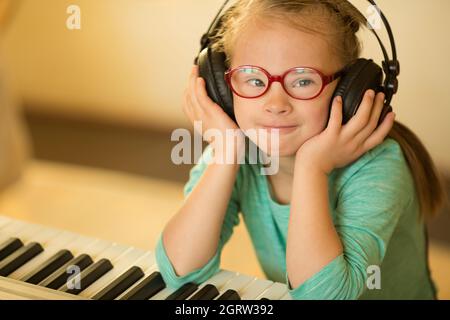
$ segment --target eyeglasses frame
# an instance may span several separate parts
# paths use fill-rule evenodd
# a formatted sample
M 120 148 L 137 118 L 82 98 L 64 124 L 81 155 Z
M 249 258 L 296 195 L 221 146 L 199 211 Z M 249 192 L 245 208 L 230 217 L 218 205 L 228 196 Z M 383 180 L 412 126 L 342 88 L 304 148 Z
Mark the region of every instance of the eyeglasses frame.
M 326 86 L 334 81 L 340 77 L 344 74 L 346 68 L 344 68 L 335 73 L 331 75 L 326 75 L 322 72 L 314 68 L 302 66 L 290 68 L 281 75 L 271 75 L 268 71 L 261 67 L 252 65 L 242 65 L 237 67 L 228 69 L 224 74 L 225 81 L 226 81 L 230 89 L 238 96 L 247 99 L 255 99 L 260 97 L 264 95 L 270 88 L 273 82 L 280 82 L 283 88 L 288 95 L 293 98 L 299 100 L 312 100 L 316 98 L 321 95 Z M 292 96 L 285 87 L 284 82 L 285 77 L 291 72 L 298 69 L 306 69 L 315 71 L 321 78 L 322 82 L 322 86 L 320 91 L 314 96 L 310 98 L 305 99 Z M 231 83 L 231 77 L 233 73 L 244 68 L 255 68 L 264 73 L 268 77 L 269 82 L 264 91 L 260 95 L 253 97 L 247 97 L 240 94 L 236 91 Z

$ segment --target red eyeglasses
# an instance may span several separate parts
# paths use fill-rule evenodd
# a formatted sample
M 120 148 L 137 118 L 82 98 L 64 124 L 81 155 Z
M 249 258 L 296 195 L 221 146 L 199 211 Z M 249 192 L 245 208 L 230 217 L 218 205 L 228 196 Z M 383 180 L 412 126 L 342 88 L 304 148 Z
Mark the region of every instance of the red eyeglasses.
M 229 70 L 225 72 L 225 79 L 233 92 L 240 97 L 251 99 L 260 97 L 266 93 L 270 88 L 273 82 L 280 82 L 287 94 L 293 98 L 300 100 L 311 100 L 319 96 L 327 85 L 343 75 L 345 69 L 343 69 L 332 75 L 326 76 L 321 72 L 313 68 L 307 67 L 295 67 L 288 70 L 282 75 L 272 75 L 267 71 L 261 67 L 249 65 L 244 65 Z

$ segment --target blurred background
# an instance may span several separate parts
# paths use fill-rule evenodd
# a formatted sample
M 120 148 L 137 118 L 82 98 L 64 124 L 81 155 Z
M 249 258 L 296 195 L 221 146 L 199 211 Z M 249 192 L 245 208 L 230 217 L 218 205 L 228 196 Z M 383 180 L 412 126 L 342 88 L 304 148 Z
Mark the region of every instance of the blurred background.
M 192 165 L 174 165 L 170 158 L 171 150 L 177 143 L 170 140 L 173 129 L 181 128 L 192 129 L 181 109 L 182 94 L 195 56 L 198 52 L 200 39 L 223 1 L 216 0 L 0 0 L 0 215 L 73 231 L 77 233 L 152 250 L 165 224 L 181 205 L 183 200 L 182 190 Z M 450 190 L 450 95 L 448 73 L 450 69 L 450 41 L 448 37 L 450 2 L 446 0 L 419 1 L 379 0 L 378 4 L 388 17 L 394 32 L 401 64 L 400 89 L 393 102 L 398 120 L 412 129 L 427 147 Z M 448 207 L 430 225 L 430 265 L 439 289 L 439 298 L 450 299 L 450 211 Z M 222 268 L 263 277 L 245 228 L 241 222 L 223 253 Z M 380 64 L 382 56 L 375 36 L 363 29 L 360 36 L 364 44 L 364 57 L 370 57 Z M 367 2 L 351 0 L 362 12 L 366 12 Z M 388 47 L 387 35 L 380 29 L 381 37 Z

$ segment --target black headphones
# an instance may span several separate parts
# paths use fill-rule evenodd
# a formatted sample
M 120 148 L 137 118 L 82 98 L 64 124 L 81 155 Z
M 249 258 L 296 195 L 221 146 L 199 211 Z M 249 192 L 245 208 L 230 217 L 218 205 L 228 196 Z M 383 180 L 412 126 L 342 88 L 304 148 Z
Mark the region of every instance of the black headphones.
M 347 123 L 353 115 L 355 115 L 365 93 L 369 89 L 385 93 L 385 100 L 384 107 L 381 114 L 379 124 L 392 109 L 390 105 L 393 95 L 398 91 L 398 82 L 397 77 L 400 72 L 400 64 L 397 58 L 395 42 L 390 26 L 386 18 L 382 12 L 378 10 L 378 7 L 373 0 L 367 0 L 377 9 L 389 35 L 393 58 L 391 61 L 382 42 L 374 28 L 369 28 L 375 35 L 383 52 L 384 58 L 381 69 L 372 59 L 358 59 L 345 68 L 345 71 L 340 80 L 335 90 L 331 101 L 337 96 L 341 96 L 344 102 L 343 109 L 343 124 Z M 212 37 L 216 34 L 220 27 L 222 20 L 221 13 L 229 0 L 226 0 L 219 11 L 206 33 L 201 37 L 201 48 L 199 53 L 194 62 L 199 65 L 199 76 L 205 79 L 207 93 L 212 100 L 224 109 L 231 119 L 236 121 L 234 113 L 233 102 L 233 95 L 225 80 L 224 75 L 227 70 L 225 62 L 226 58 L 224 52 L 214 52 L 210 46 Z M 383 77 L 383 70 L 385 75 L 384 85 L 382 85 Z

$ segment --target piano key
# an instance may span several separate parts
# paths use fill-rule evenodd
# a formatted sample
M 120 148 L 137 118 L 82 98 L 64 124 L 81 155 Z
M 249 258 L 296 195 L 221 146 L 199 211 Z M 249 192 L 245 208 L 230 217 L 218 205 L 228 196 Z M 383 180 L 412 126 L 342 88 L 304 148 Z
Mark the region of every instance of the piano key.
M 204 286 L 201 289 L 191 296 L 188 300 L 212 300 L 220 295 L 219 291 L 215 286 L 211 284 L 208 284 Z
M 81 273 L 79 276 L 79 284 L 78 288 L 76 285 L 73 287 L 69 286 L 69 281 L 57 290 L 72 294 L 78 294 L 97 280 L 114 267 L 108 259 L 103 258 L 91 265 L 83 271 Z
M 9 236 L 13 236 L 19 238 L 23 243 L 34 241 L 33 238 L 34 240 L 35 235 L 44 230 L 45 228 L 42 226 L 37 225 L 33 224 L 27 224 L 20 222 L 16 225 L 12 225 L 8 227 L 4 228 L 7 230 L 3 230 L 2 235 L 1 237 L 0 235 L 0 241 L 2 241 Z
M 167 286 L 158 292 L 154 295 L 147 299 L 150 300 L 164 300 L 170 295 L 176 291 L 176 288 L 168 287 Z
M 23 223 L 19 221 L 11 221 L 13 222 L 9 223 L 3 227 L 0 231 L 0 242 L 2 242 L 11 237 L 15 237 L 19 238 L 20 232 L 28 227 L 28 225 Z
M 144 279 L 140 282 L 133 289 L 123 296 L 122 296 L 121 300 L 146 300 L 160 291 L 166 287 L 166 285 L 163 280 L 161 274 L 156 271 Z
M 2 260 L 14 252 L 18 249 L 24 245 L 20 239 L 12 237 L 0 244 L 0 261 Z
M 111 261 L 116 261 L 119 259 L 128 252 L 133 249 L 128 246 L 123 245 L 115 243 L 109 243 L 109 245 L 105 248 L 104 249 L 99 251 L 97 255 L 99 257 L 107 259 Z
M 48 257 L 47 246 L 48 242 L 54 238 L 54 237 L 63 232 L 58 230 L 50 228 L 41 228 L 39 232 L 33 235 L 30 240 L 32 239 L 33 241 L 38 243 L 42 246 L 43 250 L 42 252 L 31 259 L 8 276 L 12 278 L 19 279 L 24 275 L 24 270 L 30 270 L 30 266 L 35 266 L 40 264 Z M 23 238 L 26 238 L 26 236 L 22 235 Z M 54 254 L 54 251 L 49 253 Z
M 85 254 L 82 254 L 68 262 L 53 273 L 48 277 L 39 283 L 38 285 L 56 290 L 62 286 L 66 283 L 71 274 L 67 272 L 67 268 L 75 265 L 79 267 L 81 271 L 85 269 L 94 262 L 93 261 L 90 256 Z
M 286 284 L 275 282 L 277 283 L 274 283 L 264 291 L 258 296 L 254 299 L 259 299 L 266 298 L 272 300 L 278 300 L 287 293 L 288 293 L 288 290 Z
M 239 296 L 238 292 L 232 289 L 229 289 L 222 294 L 222 295 L 217 298 L 217 300 L 241 300 L 240 296 Z
M 133 285 L 116 298 L 115 300 L 122 300 L 123 297 L 133 290 L 146 278 L 156 271 L 157 273 L 158 271 L 158 267 L 156 262 L 155 255 L 151 252 L 147 252 L 147 253 L 132 265 L 140 267 L 144 272 L 144 276 L 143 279 L 142 279 Z
M 65 249 L 62 249 L 55 254 L 49 259 L 45 261 L 41 264 L 34 270 L 24 276 L 21 280 L 22 281 L 33 284 L 37 284 L 42 281 L 73 258 L 73 256 L 71 252 Z
M 93 263 L 93 260 L 103 251 L 108 248 L 112 244 L 103 240 L 88 238 L 84 236 L 79 236 L 72 242 L 67 245 L 67 249 L 71 251 L 75 258 L 68 262 L 38 284 L 38 285 L 57 290 L 66 283 L 71 274 L 66 271 L 70 266 L 77 265 L 80 269 L 82 271 Z M 89 254 L 81 253 L 83 252 L 88 252 Z
M 128 270 L 132 267 L 137 267 L 141 269 L 143 273 L 141 277 L 144 277 L 144 270 L 149 267 L 144 259 L 151 260 L 147 252 L 143 250 L 135 248 L 131 248 L 131 250 L 129 250 L 119 257 L 120 258 L 113 259 L 114 268 L 100 279 L 94 283 L 80 294 L 86 297 L 92 297 L 108 286 L 121 276 Z M 128 285 L 130 286 L 124 288 L 123 292 L 133 285 L 135 282 Z
M 198 289 L 198 285 L 194 283 L 186 283 L 171 294 L 167 297 L 166 296 L 165 300 L 185 300 L 193 293 Z
M 242 274 L 237 274 L 237 275 L 229 280 L 220 290 L 221 295 L 223 295 L 226 291 L 230 289 L 235 291 L 239 293 L 239 292 L 257 278 L 255 278 L 255 277 Z
M 145 275 L 141 268 L 134 266 L 121 275 L 121 276 L 117 278 L 106 287 L 91 298 L 97 300 L 113 300 L 121 294 L 135 283 Z
M 71 251 L 75 255 L 84 254 L 88 254 L 92 259 L 96 259 L 102 251 L 108 249 L 111 245 L 111 243 L 103 240 L 98 239 L 94 239 L 83 236 L 75 240 L 74 243 L 69 243 L 66 248 Z
M 64 287 L 64 284 L 60 286 L 59 290 L 68 290 L 67 293 L 77 294 L 87 288 L 93 283 L 102 277 L 106 273 L 112 269 L 112 265 L 110 261 L 121 257 L 125 253 L 130 250 L 130 247 L 122 245 L 115 243 L 108 243 L 104 241 L 100 241 L 101 245 L 97 243 L 95 245 L 91 245 L 91 249 L 87 249 L 92 259 L 101 258 L 101 260 L 87 267 L 85 271 L 79 270 L 82 271 L 80 276 L 82 279 L 82 289 L 72 289 Z
M 42 247 L 39 243 L 31 242 L 13 253 L 6 258 L 0 262 L 0 276 L 6 277 L 17 269 L 22 265 L 31 259 L 38 254 L 43 251 Z
M 198 290 L 191 295 L 192 296 L 193 295 L 204 287 L 205 285 L 210 284 L 214 285 L 215 287 L 219 289 L 225 285 L 231 278 L 236 277 L 239 273 L 224 270 L 220 270 L 220 271 L 199 286 Z M 166 288 L 161 291 L 154 296 L 149 299 L 151 300 L 164 300 L 176 290 L 175 288 L 166 287 Z
M 44 230 L 44 228 L 40 226 L 31 224 L 26 224 L 20 221 L 14 221 L 14 223 L 8 224 L 8 227 L 4 230 L 2 235 L 0 239 L 4 239 L 8 238 L 8 235 L 16 235 L 19 240 L 23 243 L 26 243 L 32 240 L 37 232 L 38 233 L 42 230 Z M 33 255 L 29 257 L 28 254 L 33 252 L 33 250 L 23 256 L 19 259 L 23 259 L 13 263 L 14 268 L 13 272 L 25 265 L 32 259 L 36 256 L 40 254 L 42 250 Z M 22 261 L 22 264 L 21 264 L 17 262 Z M 4 259 L 0 259 L 2 262 L 6 257 Z M 9 273 L 8 276 L 12 276 Z M 42 246 L 41 244 L 41 249 L 43 249 Z M 32 242 L 37 242 L 36 240 Z M 14 251 L 18 252 L 19 250 Z M 21 248 L 23 249 L 23 245 Z
M 270 287 L 273 283 L 273 281 L 262 279 L 257 279 L 255 278 L 249 285 L 240 290 L 240 296 L 242 300 L 254 300 L 263 292 Z
M 191 297 L 201 290 L 207 285 L 210 284 L 214 286 L 219 290 L 232 278 L 237 276 L 239 274 L 238 273 L 220 269 L 215 275 L 214 275 L 206 281 L 200 284 L 198 290 L 191 295 Z
M 43 239 L 45 243 L 40 242 L 44 248 L 43 252 L 18 269 L 8 277 L 24 281 L 23 278 L 29 274 L 38 272 L 37 268 L 41 268 L 44 263 L 51 259 L 63 248 L 68 244 L 66 243 L 72 242 L 78 235 L 68 232 L 60 232 L 53 236 L 51 231 L 50 233 L 46 233 L 49 237 L 49 239 Z M 73 259 L 73 253 L 72 256 Z

